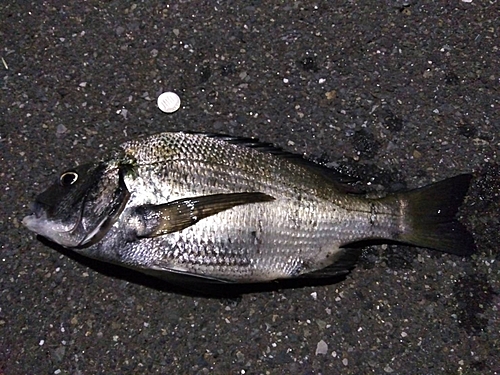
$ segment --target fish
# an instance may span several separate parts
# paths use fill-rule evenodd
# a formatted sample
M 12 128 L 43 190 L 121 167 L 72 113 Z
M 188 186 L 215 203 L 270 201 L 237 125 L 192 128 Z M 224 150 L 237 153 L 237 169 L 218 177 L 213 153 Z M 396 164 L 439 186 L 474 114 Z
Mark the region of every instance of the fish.
M 468 191 L 472 177 L 470 173 L 461 174 L 417 189 L 371 197 L 353 189 L 349 179 L 334 170 L 252 139 L 201 133 L 179 132 L 165 132 L 127 141 L 97 160 L 63 171 L 53 184 L 35 198 L 31 213 L 21 221 L 26 228 L 56 244 L 87 257 L 133 269 L 156 277 L 185 276 L 202 281 L 221 283 L 264 283 L 277 280 L 305 277 L 327 277 L 349 272 L 355 264 L 353 245 L 364 241 L 393 242 L 428 248 L 460 256 L 468 256 L 476 251 L 473 237 L 456 216 Z

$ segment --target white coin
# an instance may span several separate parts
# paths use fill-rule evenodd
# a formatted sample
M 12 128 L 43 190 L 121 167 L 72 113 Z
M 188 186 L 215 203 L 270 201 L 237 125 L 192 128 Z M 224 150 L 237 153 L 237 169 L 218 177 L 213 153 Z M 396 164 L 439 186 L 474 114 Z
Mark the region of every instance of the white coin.
M 158 98 L 157 103 L 160 110 L 166 113 L 172 113 L 176 111 L 180 108 L 181 101 L 179 96 L 176 93 L 172 92 L 163 92 Z

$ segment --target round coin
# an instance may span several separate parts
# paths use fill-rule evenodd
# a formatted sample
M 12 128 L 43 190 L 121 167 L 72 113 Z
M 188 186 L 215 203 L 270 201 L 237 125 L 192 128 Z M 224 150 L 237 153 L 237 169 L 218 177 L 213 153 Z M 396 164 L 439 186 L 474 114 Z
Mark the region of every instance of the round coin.
M 176 93 L 172 92 L 163 92 L 158 98 L 157 103 L 160 110 L 166 113 L 172 113 L 176 111 L 180 108 L 181 101 L 179 96 Z

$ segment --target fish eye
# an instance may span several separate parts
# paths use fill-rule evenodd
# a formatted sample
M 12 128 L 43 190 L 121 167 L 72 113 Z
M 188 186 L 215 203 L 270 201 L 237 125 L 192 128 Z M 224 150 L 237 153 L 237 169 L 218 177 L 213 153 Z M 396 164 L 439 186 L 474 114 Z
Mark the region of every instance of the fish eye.
M 60 177 L 59 181 L 60 181 L 61 186 L 66 187 L 74 184 L 78 179 L 78 175 L 76 172 L 72 171 L 70 171 L 63 173 Z

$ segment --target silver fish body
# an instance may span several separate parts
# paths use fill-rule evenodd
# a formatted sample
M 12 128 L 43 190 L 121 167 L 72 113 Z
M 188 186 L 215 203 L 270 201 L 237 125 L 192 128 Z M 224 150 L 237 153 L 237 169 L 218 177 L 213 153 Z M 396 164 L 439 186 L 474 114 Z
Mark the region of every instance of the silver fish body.
M 184 274 L 210 280 L 237 282 L 259 282 L 314 274 L 340 261 L 349 251 L 342 246 L 362 240 L 382 239 L 407 243 L 462 255 L 470 254 L 474 249 L 473 238 L 454 217 L 467 191 L 472 176 L 461 175 L 423 188 L 378 199 L 370 199 L 358 194 L 353 194 L 321 168 L 296 157 L 276 154 L 265 147 L 229 137 L 178 132 L 159 134 L 124 143 L 103 160 L 64 172 L 55 184 L 37 197 L 34 206 L 34 213 L 23 220 L 24 226 L 52 241 L 87 256 L 155 274 Z

